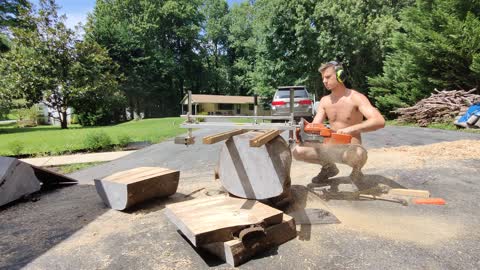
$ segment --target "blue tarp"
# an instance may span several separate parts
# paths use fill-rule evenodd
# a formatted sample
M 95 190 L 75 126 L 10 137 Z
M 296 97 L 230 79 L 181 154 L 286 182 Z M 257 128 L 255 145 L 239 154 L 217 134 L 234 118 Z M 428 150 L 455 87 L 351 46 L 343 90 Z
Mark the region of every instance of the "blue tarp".
M 478 103 L 469 107 L 469 108 L 465 114 L 459 119 L 458 119 L 457 123 L 466 123 L 469 118 L 473 115 L 480 117 L 480 103 Z

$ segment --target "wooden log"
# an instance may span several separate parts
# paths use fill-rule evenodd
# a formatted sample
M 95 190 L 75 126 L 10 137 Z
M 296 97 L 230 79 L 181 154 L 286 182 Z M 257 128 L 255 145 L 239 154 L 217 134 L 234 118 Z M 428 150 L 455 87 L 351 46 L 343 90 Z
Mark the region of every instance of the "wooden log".
M 252 138 L 249 142 L 250 147 L 258 147 L 262 146 L 273 139 L 281 134 L 283 130 L 269 130 L 262 134 L 260 134 L 256 137 Z
M 97 192 L 106 205 L 116 210 L 124 210 L 134 205 L 155 197 L 166 197 L 175 193 L 178 187 L 180 171 L 156 167 L 141 167 L 116 173 L 102 179 L 94 179 Z
M 260 147 L 250 147 L 250 140 L 264 133 L 258 132 L 250 132 L 235 136 L 226 141 L 221 150 L 218 165 L 218 176 L 224 188 L 230 193 L 241 198 L 254 199 L 268 199 L 278 196 L 283 193 L 290 183 L 290 170 L 292 159 L 292 155 L 287 143 L 281 136 L 277 136 L 267 143 Z
M 169 205 L 166 207 L 165 214 L 171 222 L 175 224 L 179 229 L 193 245 L 199 247 L 210 243 L 230 241 L 234 239 L 234 234 L 251 225 L 256 224 L 264 224 L 268 226 L 281 223 L 283 213 L 280 211 L 257 201 L 223 196 L 216 196 L 182 202 Z
M 430 192 L 426 190 L 422 190 L 406 189 L 398 189 L 394 188 L 396 189 L 390 189 L 388 193 L 388 195 L 395 196 L 407 196 L 411 197 L 428 198 L 430 197 Z
M 444 90 L 433 93 L 427 98 L 421 100 L 413 106 L 406 108 L 402 108 L 392 111 L 400 115 L 398 119 L 399 121 L 408 122 L 415 122 L 422 126 L 426 126 L 431 123 L 436 122 L 443 122 L 454 121 L 454 116 L 463 109 L 465 105 L 470 105 L 474 103 L 478 100 L 480 100 L 480 95 L 471 94 L 475 89 L 469 91 L 459 90 L 448 91 Z
M 295 238 L 297 235 L 294 218 L 284 214 L 282 223 L 265 228 L 265 234 L 263 237 L 256 239 L 251 239 L 249 243 L 236 239 L 225 242 L 217 242 L 202 246 L 206 250 L 219 257 L 231 265 L 235 267 L 247 261 L 254 256 L 258 254 Z
M 246 132 L 248 130 L 236 129 L 238 130 L 234 130 L 221 133 L 209 136 L 203 138 L 203 144 L 212 144 L 229 139 L 230 137 L 241 134 Z
M 15 158 L 0 157 L 0 206 L 1 206 L 14 201 L 32 193 L 39 191 L 41 187 L 40 181 L 36 177 L 32 168 L 29 164 L 22 162 Z

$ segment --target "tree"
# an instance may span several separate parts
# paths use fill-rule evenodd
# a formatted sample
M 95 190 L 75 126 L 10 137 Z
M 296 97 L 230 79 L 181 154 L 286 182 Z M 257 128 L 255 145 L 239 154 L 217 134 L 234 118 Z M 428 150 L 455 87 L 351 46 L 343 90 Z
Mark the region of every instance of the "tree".
M 436 88 L 441 89 L 470 89 L 476 87 L 478 90 L 480 79 L 480 21 L 480 2 L 464 0 L 418 0 L 416 5 L 405 9 L 401 15 L 401 27 L 393 36 L 389 45 L 390 52 L 387 56 L 383 66 L 383 74 L 369 78 L 371 92 L 375 97 L 377 106 L 386 114 L 397 108 L 411 105 L 428 95 Z
M 74 109 L 79 121 L 82 126 L 88 126 L 105 125 L 119 122 L 124 119 L 126 103 L 125 97 L 122 92 L 117 88 L 123 77 L 118 71 L 118 67 L 109 56 L 107 51 L 97 43 L 89 41 L 78 42 L 75 47 L 75 61 L 71 69 L 72 87 L 76 91 L 72 92 L 71 105 Z
M 168 0 L 158 1 L 114 0 L 110 1 L 98 0 L 86 28 L 86 39 L 92 40 L 107 48 L 110 56 L 120 66 L 120 70 L 125 76 L 125 80 L 120 84 L 120 88 L 128 98 L 128 104 L 132 114 L 144 112 L 146 117 L 179 115 L 179 103 L 186 89 L 197 89 L 201 87 L 198 83 L 201 72 L 197 72 L 201 66 L 198 55 L 194 51 L 200 51 L 198 43 L 201 17 L 199 10 L 200 1 L 183 0 L 179 1 Z
M 253 72 L 255 67 L 257 43 L 254 34 L 254 18 L 255 14 L 253 5 L 247 2 L 244 2 L 238 5 L 234 5 L 231 9 L 228 15 L 229 26 L 228 41 L 229 50 L 228 52 L 232 70 L 231 77 L 231 84 L 237 95 L 247 95 L 253 88 L 254 84 L 249 74 Z
M 0 55 L 10 49 L 11 44 L 9 36 L 8 37 L 10 27 L 19 26 L 22 24 L 18 17 L 22 11 L 23 12 L 30 7 L 28 1 L 24 0 L 0 0 Z M 8 113 L 12 105 L 11 102 L 12 97 L 10 93 L 0 87 L 0 119 L 4 118 Z M 0 81 L 3 81 L 4 77 L 3 75 L 0 79 Z
M 299 0 L 274 1 L 258 0 L 254 2 L 255 11 L 253 27 L 256 44 L 255 66 L 254 71 L 249 73 L 250 79 L 254 85 L 254 91 L 267 97 L 272 95 L 275 87 L 281 85 L 304 84 L 314 93 L 318 96 L 325 94 L 318 70 L 320 64 L 328 61 L 335 60 L 342 62 L 349 76 L 348 85 L 363 92 L 367 92 L 367 83 L 366 76 L 378 74 L 381 70 L 381 64 L 385 55 L 384 51 L 390 32 L 398 27 L 397 17 L 400 10 L 413 1 L 365 1 L 348 0 L 338 3 L 326 0 L 319 1 Z
M 41 102 L 58 113 L 51 115 L 59 120 L 62 128 L 67 128 L 67 109 L 73 105 L 78 104 L 77 110 L 81 112 L 82 104 L 73 102 L 83 95 L 93 96 L 90 94 L 97 91 L 106 91 L 107 85 L 111 83 L 111 91 L 115 92 L 115 81 L 114 68 L 108 60 L 108 54 L 93 43 L 84 43 L 76 38 L 74 31 L 64 26 L 65 16 L 58 16 L 57 7 L 54 0 L 41 0 L 39 10 L 37 14 L 31 12 L 24 15 L 23 19 L 34 25 L 35 29 L 14 28 L 13 33 L 14 38 L 12 47 L 0 64 L 0 72 L 3 76 L 0 87 L 7 89 L 11 96 L 23 97 L 27 99 L 30 104 Z
M 28 1 L 24 0 L 0 0 L 0 53 L 8 51 L 10 47 L 10 41 L 8 37 L 8 27 L 19 26 L 21 22 L 18 18 L 22 10 L 29 9 L 30 5 Z
M 227 57 L 228 49 L 228 6 L 226 0 L 204 0 L 201 10 L 204 18 L 203 33 L 202 47 L 204 50 L 204 57 L 207 73 L 209 76 L 209 88 L 211 88 L 211 92 L 216 94 L 229 92 L 229 85 L 228 76 L 230 71 Z

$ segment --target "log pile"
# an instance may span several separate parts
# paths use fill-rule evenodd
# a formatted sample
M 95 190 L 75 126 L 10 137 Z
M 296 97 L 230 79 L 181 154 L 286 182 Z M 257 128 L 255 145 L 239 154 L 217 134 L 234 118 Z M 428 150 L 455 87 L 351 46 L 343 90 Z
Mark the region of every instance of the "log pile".
M 480 95 L 472 94 L 477 90 L 474 88 L 469 91 L 459 90 L 447 90 L 439 91 L 435 89 L 435 93 L 432 93 L 430 97 L 421 100 L 412 107 L 396 109 L 392 112 L 399 114 L 398 121 L 403 122 L 416 123 L 420 126 L 425 127 L 432 123 L 439 123 L 452 122 L 455 118 L 464 114 L 471 105 L 480 102 Z

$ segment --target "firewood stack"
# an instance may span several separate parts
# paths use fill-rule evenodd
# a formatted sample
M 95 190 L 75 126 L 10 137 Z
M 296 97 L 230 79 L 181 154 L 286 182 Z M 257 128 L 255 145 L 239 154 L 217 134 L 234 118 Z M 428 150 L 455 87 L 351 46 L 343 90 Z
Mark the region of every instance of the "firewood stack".
M 460 90 L 446 90 L 440 91 L 434 89 L 435 93 L 432 93 L 430 97 L 421 100 L 411 107 L 394 110 L 393 112 L 401 115 L 396 119 L 400 122 L 416 123 L 420 126 L 425 127 L 432 123 L 444 123 L 453 121 L 456 117 L 464 114 L 471 105 L 480 102 L 480 95 L 472 94 L 477 90 L 475 88 L 468 91 Z

